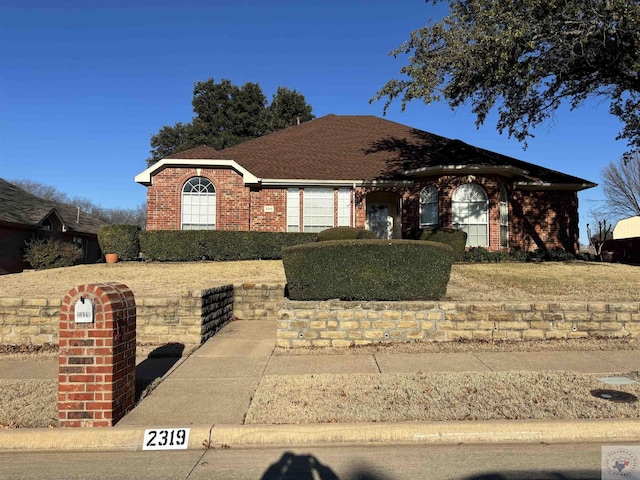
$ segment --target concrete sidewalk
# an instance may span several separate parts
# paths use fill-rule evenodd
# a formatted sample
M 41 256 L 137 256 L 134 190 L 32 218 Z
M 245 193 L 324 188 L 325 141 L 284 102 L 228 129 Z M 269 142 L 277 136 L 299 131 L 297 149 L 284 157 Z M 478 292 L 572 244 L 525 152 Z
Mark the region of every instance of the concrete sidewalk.
M 137 375 L 145 377 L 164 376 L 163 381 L 156 389 L 112 429 L 25 429 L 0 431 L 0 450 L 62 448 L 140 449 L 144 428 L 187 427 L 193 429 L 189 448 L 202 448 L 203 440 L 218 444 L 250 445 L 300 443 L 353 442 L 463 442 L 483 441 L 639 441 L 640 424 L 637 420 L 460 422 L 415 422 L 402 424 L 268 425 L 242 425 L 252 397 L 263 375 L 289 375 L 335 373 L 386 373 L 492 371 L 565 371 L 612 375 L 640 369 L 640 351 L 600 351 L 444 353 L 337 355 L 272 356 L 275 345 L 275 324 L 270 322 L 236 321 L 227 325 L 215 336 L 189 356 L 176 359 L 148 359 L 138 364 Z M 30 362 L 0 362 L 0 378 L 57 378 L 57 360 Z

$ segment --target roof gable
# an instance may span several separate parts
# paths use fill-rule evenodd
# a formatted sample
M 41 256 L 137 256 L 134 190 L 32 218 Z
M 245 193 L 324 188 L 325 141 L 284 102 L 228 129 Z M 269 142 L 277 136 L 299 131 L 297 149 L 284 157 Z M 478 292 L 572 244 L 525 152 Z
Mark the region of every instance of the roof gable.
M 39 228 L 45 220 L 53 215 L 58 217 L 66 230 L 75 232 L 96 234 L 100 227 L 107 223 L 83 212 L 79 212 L 76 207 L 39 198 L 0 178 L 0 222 L 21 225 L 33 228 Z
M 494 172 L 509 176 L 522 187 L 541 188 L 554 185 L 577 190 L 596 186 L 591 182 L 470 145 L 374 116 L 348 116 L 329 115 L 294 126 L 218 151 L 202 146 L 172 155 L 167 159 L 194 159 L 211 160 L 211 165 L 217 160 L 234 161 L 259 181 L 276 179 L 306 182 L 356 181 L 363 182 L 410 179 L 420 176 L 442 174 L 449 172 Z

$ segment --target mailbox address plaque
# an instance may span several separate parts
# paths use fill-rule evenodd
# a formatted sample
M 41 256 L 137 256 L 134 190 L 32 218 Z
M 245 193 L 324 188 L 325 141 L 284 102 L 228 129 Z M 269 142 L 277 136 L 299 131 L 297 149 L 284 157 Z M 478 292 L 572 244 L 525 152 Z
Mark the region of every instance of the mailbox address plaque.
M 75 323 L 92 323 L 95 321 L 94 306 L 94 302 L 89 299 L 82 298 L 77 301 L 74 308 L 75 316 Z

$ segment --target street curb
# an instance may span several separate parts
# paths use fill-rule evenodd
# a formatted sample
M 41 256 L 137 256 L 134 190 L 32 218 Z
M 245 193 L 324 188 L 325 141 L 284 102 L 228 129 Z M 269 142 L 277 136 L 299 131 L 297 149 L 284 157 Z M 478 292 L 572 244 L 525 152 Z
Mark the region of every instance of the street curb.
M 604 443 L 617 444 L 640 441 L 640 422 L 636 419 L 599 419 L 595 420 L 506 420 L 469 422 L 465 421 L 438 422 L 374 423 L 286 425 L 237 425 L 191 426 L 188 449 L 193 449 L 237 447 L 346 445 L 351 444 L 384 444 L 389 445 L 452 444 L 545 443 Z M 0 431 L 0 451 L 62 451 L 101 450 L 132 451 L 141 450 L 145 427 L 112 428 L 18 429 Z

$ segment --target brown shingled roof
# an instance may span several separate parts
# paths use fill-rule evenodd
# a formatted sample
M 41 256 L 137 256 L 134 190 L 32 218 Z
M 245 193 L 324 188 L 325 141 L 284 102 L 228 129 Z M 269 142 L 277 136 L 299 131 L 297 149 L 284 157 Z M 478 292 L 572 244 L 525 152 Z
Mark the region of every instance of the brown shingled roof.
M 206 145 L 202 145 L 197 147 L 175 153 L 164 158 L 171 159 L 220 159 L 220 153 L 214 149 Z
M 101 226 L 107 223 L 83 212 L 78 215 L 77 208 L 73 206 L 50 201 L 35 196 L 0 178 L 0 223 L 17 224 L 36 228 L 41 225 L 42 221 L 54 212 L 58 215 L 68 230 L 72 232 L 96 234 Z
M 470 145 L 458 140 L 453 140 L 374 116 L 348 116 L 329 115 L 227 148 L 218 152 L 208 147 L 199 147 L 173 156 L 180 158 L 197 158 L 190 155 L 202 154 L 199 158 L 233 160 L 259 178 L 275 179 L 324 180 L 374 180 L 403 177 L 403 172 L 429 167 L 452 165 L 474 165 L 492 167 L 515 167 L 526 171 L 530 174 L 522 180 L 550 183 L 595 186 L 591 182 Z

